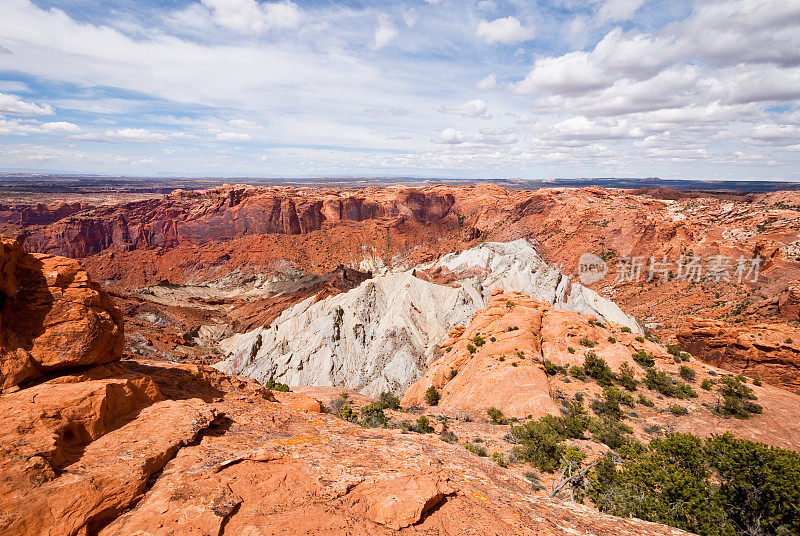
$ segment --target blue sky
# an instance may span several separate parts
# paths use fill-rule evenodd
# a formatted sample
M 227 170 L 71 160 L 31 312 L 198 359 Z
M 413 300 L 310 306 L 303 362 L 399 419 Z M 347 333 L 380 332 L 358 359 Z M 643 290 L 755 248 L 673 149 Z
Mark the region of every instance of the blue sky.
M 0 169 L 134 175 L 257 176 L 406 176 L 490 179 L 604 176 L 659 176 L 663 178 L 800 180 L 800 0 L 607 0 L 477 1 L 433 0 L 370 2 L 222 0 L 40 0 L 1 0 L 0 5 Z

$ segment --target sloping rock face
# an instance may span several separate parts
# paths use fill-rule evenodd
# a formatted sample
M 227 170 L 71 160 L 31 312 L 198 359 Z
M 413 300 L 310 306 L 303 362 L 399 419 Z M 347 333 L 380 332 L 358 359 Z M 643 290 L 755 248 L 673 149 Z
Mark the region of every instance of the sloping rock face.
M 51 372 L 72 367 L 105 363 L 119 359 L 122 355 L 123 341 L 122 315 L 106 293 L 93 283 L 77 261 L 55 256 L 26 253 L 16 241 L 2 236 L 0 245 L 0 388 L 7 389 Z
M 762 324 L 751 326 L 736 326 L 721 321 L 698 318 L 689 321 L 684 329 L 677 334 L 678 339 L 684 348 L 696 355 L 701 356 L 704 361 L 719 367 L 759 379 L 772 385 L 779 386 L 800 394 L 800 329 L 783 324 Z
M 597 350 L 615 371 L 622 363 L 631 363 L 631 346 L 636 345 L 662 357 L 668 357 L 663 348 L 648 341 L 642 342 L 635 341 L 635 333 L 622 331 L 619 325 L 610 323 L 600 326 L 590 324 L 588 320 L 596 321 L 596 317 L 556 309 L 550 304 L 516 292 L 506 292 L 496 288 L 484 310 L 477 312 L 467 327 L 454 329 L 442 344 L 440 356 L 416 383 L 407 390 L 402 401 L 404 406 L 425 404 L 425 390 L 434 385 L 440 393 L 439 407 L 480 414 L 494 406 L 508 416 L 537 418 L 547 414 L 559 414 L 553 387 L 544 370 L 545 359 L 562 366 L 582 365 L 585 353 L 574 351 L 581 348 L 580 339 L 587 338 L 595 342 Z M 614 343 L 608 341 L 613 335 Z
M 437 355 L 439 344 L 453 327 L 467 325 L 476 311 L 484 307 L 492 288 L 502 287 L 527 293 L 558 308 L 570 309 L 620 321 L 638 333 L 641 329 L 635 319 L 625 314 L 614 303 L 579 285 L 571 285 L 568 279 L 544 262 L 527 239 L 508 243 L 487 243 L 414 270 L 376 277 L 347 292 L 317 302 L 310 298 L 285 311 L 269 326 L 231 337 L 220 344 L 229 357 L 216 366 L 227 373 L 247 375 L 263 383 L 271 378 L 293 385 L 339 386 L 375 396 L 386 390 L 401 394 L 422 374 Z

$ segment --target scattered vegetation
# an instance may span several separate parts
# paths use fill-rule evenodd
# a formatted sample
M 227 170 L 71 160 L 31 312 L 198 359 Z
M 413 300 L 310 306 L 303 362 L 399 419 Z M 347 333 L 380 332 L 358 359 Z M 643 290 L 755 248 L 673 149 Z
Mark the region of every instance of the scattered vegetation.
M 630 333 L 632 332 L 630 327 L 626 326 L 624 326 L 619 330 L 623 333 Z
M 652 367 L 655 365 L 655 360 L 652 352 L 647 352 L 642 349 L 638 349 L 636 353 L 632 354 L 632 358 L 636 363 L 645 368 Z
M 611 343 L 613 344 L 617 342 L 615 338 L 613 336 L 609 336 L 607 340 L 607 342 Z
M 503 413 L 498 409 L 494 407 L 490 407 L 487 411 L 488 416 L 494 424 L 498 424 L 502 425 L 508 423 L 508 419 L 506 419 Z
M 417 431 L 420 433 L 434 433 L 434 428 L 430 424 L 429 420 L 425 415 L 418 417 L 416 424 Z
M 467 442 L 464 445 L 465 449 L 474 454 L 481 457 L 487 457 L 488 455 L 486 449 L 482 446 Z
M 587 337 L 582 337 L 579 341 L 579 345 L 589 348 L 593 348 L 598 344 Z
M 688 382 L 693 382 L 696 378 L 696 372 L 691 368 L 685 365 L 682 365 L 679 370 L 680 377 Z
M 796 516 L 796 505 L 800 503 L 800 458 L 797 453 L 742 439 L 737 439 L 731 434 L 715 435 L 704 441 L 694 436 L 676 433 L 620 453 L 621 457 L 610 455 L 601 458 L 588 477 L 587 495 L 601 511 L 624 517 L 634 517 L 675 527 L 705 536 L 787 535 L 800 533 L 800 516 Z
M 486 341 L 478 334 L 476 334 L 473 338 L 472 340 L 475 346 L 479 347 L 484 345 Z
M 387 392 L 382 392 L 379 397 L 378 402 L 382 409 L 400 410 L 400 401 L 398 397 L 391 393 Z
M 754 402 L 757 398 L 753 391 L 742 382 L 739 376 L 725 376 L 719 379 L 718 392 L 722 400 L 718 399 L 715 412 L 724 417 L 735 417 L 741 419 L 747 419 L 753 413 L 758 414 L 762 413 L 763 409 L 760 405 Z
M 602 386 L 609 386 L 613 384 L 615 376 L 604 359 L 596 355 L 594 351 L 590 351 L 585 354 L 583 368 L 587 375 L 597 381 Z
M 648 368 L 644 382 L 649 389 L 657 391 L 666 396 L 681 399 L 697 397 L 697 393 L 687 384 L 681 381 L 672 378 L 666 372 L 657 370 L 653 368 Z
M 468 343 L 466 347 L 468 351 L 470 354 L 474 354 L 475 353 L 477 349 L 473 344 L 469 343 Z
M 705 378 L 701 383 L 701 388 L 705 390 L 711 390 L 714 384 L 713 380 L 709 378 Z
M 627 363 L 622 363 L 622 364 L 616 377 L 616 382 L 627 390 L 630 391 L 635 391 L 639 382 L 635 378 L 635 374 L 633 368 Z
M 585 380 L 586 376 L 586 372 L 583 368 L 576 365 L 572 365 L 569 369 L 569 374 L 573 377 L 580 380 Z
M 675 404 L 669 407 L 671 413 L 677 416 L 681 416 L 686 415 L 689 413 L 688 409 L 683 406 L 676 404 Z
M 290 388 L 287 384 L 276 382 L 272 376 L 265 385 L 266 388 L 272 390 L 282 392 L 290 392 Z
M 435 386 L 431 385 L 425 392 L 424 396 L 426 404 L 430 406 L 437 406 L 440 400 L 440 394 Z

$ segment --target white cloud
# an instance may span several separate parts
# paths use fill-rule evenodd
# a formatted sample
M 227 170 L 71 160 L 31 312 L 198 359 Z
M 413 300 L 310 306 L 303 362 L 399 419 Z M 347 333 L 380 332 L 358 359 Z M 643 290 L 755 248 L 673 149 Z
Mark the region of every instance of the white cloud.
M 153 132 L 149 130 L 141 128 L 124 128 L 117 130 L 108 130 L 105 134 L 105 141 L 119 141 L 135 143 L 161 143 L 166 142 L 168 138 L 165 134 Z
M 255 0 L 201 0 L 203 5 L 211 10 L 213 20 L 219 25 L 237 32 L 254 34 L 276 29 L 293 28 L 299 25 L 301 17 L 300 11 L 296 4 L 289 1 L 260 3 Z
M 42 105 L 38 105 L 22 101 L 14 95 L 0 93 L 0 114 L 7 114 L 23 116 L 30 116 L 53 115 L 55 112 L 52 106 L 46 104 Z
M 629 20 L 634 14 L 645 2 L 645 0 L 608 0 L 599 8 L 597 15 L 601 22 L 614 22 Z
M 541 92 L 564 94 L 582 93 L 590 90 L 599 89 L 607 86 L 610 80 L 609 75 L 593 62 L 590 59 L 588 53 L 578 51 L 569 53 L 559 57 L 547 57 L 536 60 L 533 67 L 523 80 L 510 86 L 515 93 L 522 94 Z
M 475 88 L 482 91 L 487 91 L 495 89 L 499 87 L 499 85 L 496 79 L 496 74 L 492 73 L 487 76 L 475 84 Z
M 431 140 L 435 143 L 453 145 L 464 143 L 464 139 L 463 134 L 459 131 L 453 128 L 448 128 L 444 130 L 438 135 Z
M 234 119 L 227 122 L 234 127 L 239 128 L 255 130 L 264 128 L 263 126 L 256 122 L 250 120 L 244 119 Z
M 508 17 L 496 19 L 490 22 L 483 19 L 478 25 L 477 30 L 477 35 L 485 40 L 489 44 L 499 43 L 508 44 L 513 44 L 533 39 L 534 35 L 534 28 L 524 26 L 515 17 L 509 16 Z
M 234 141 L 236 142 L 247 141 L 251 139 L 251 135 L 244 133 L 228 132 L 225 132 L 217 134 L 216 139 L 223 141 Z
M 64 132 L 73 133 L 82 131 L 80 127 L 72 123 L 60 121 L 58 122 L 52 122 L 44 123 L 40 125 L 42 129 L 47 131 L 54 132 Z
M 372 48 L 375 50 L 382 48 L 386 46 L 397 37 L 398 32 L 387 15 L 382 13 L 378 18 L 378 23 L 374 35 L 374 40 Z
M 445 105 L 441 106 L 436 110 L 441 113 L 448 114 L 459 115 L 465 118 L 476 118 L 485 114 L 487 110 L 487 105 L 483 100 L 475 99 L 466 102 L 460 105 Z

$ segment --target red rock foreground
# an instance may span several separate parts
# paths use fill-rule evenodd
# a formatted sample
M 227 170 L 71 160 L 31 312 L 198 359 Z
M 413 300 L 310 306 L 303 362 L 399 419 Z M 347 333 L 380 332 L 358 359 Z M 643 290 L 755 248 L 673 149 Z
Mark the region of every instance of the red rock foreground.
M 39 259 L 50 271 L 33 278 L 48 285 L 12 287 L 19 266 L 33 266 L 38 259 L 20 253 L 18 245 L 8 241 L 0 268 L 4 292 L 2 365 L 5 372 L 22 355 L 37 365 L 40 345 L 58 333 L 60 366 L 34 370 L 47 377 L 10 375 L 0 399 L 0 535 L 152 535 L 233 534 L 243 536 L 279 534 L 471 534 L 604 535 L 621 534 L 656 535 L 679 534 L 675 529 L 639 521 L 615 518 L 578 505 L 534 497 L 528 485 L 512 473 L 434 436 L 365 428 L 317 412 L 319 403 L 300 393 L 281 393 L 279 397 L 248 379 L 230 377 L 204 366 L 118 360 L 121 328 L 114 322 L 106 326 L 97 318 L 118 318 L 119 312 L 70 260 L 55 258 Z M 49 294 L 54 308 L 74 292 L 93 300 L 78 300 L 77 311 L 90 316 L 86 322 L 65 313 L 66 325 L 44 321 L 31 340 L 9 336 L 24 310 L 11 317 L 7 308 L 19 305 L 30 287 L 43 299 Z M 69 361 L 75 368 L 58 368 Z

